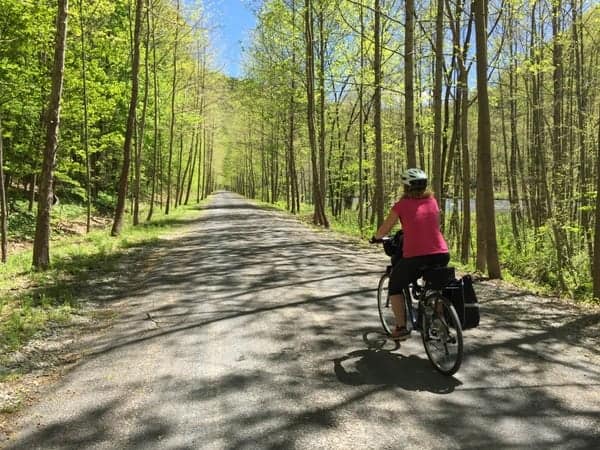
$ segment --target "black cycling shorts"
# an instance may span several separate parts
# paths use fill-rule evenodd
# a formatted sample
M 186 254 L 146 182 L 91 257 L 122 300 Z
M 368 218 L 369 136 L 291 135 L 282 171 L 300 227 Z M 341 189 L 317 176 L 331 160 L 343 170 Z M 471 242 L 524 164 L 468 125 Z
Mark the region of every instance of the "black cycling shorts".
M 448 253 L 442 253 L 440 254 L 427 255 L 408 258 L 399 259 L 393 267 L 389 283 L 389 295 L 393 295 L 402 294 L 404 289 L 408 287 L 409 284 L 414 282 L 422 275 L 421 268 L 425 266 L 443 265 L 444 266 L 448 264 L 450 258 Z

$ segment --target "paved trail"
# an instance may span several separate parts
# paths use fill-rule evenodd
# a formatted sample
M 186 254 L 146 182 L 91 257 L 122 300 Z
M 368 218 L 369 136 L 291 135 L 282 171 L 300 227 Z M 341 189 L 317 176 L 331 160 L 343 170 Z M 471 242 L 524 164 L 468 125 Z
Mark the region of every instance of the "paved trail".
M 137 448 L 144 449 L 333 448 L 597 448 L 600 443 L 600 316 L 484 282 L 475 285 L 482 301 L 482 326 L 466 333 L 465 362 L 455 377 L 443 377 L 432 369 L 417 335 L 397 349 L 380 335 L 374 293 L 379 274 L 387 261 L 382 252 L 346 243 L 331 233 L 313 231 L 294 219 L 273 211 L 261 210 L 234 194 L 218 193 L 188 233 L 155 249 L 134 278 L 138 281 L 119 302 L 127 305 L 113 328 L 92 343 L 85 358 L 44 396 L 44 400 L 25 414 L 18 434 L 7 444 L 10 449 Z

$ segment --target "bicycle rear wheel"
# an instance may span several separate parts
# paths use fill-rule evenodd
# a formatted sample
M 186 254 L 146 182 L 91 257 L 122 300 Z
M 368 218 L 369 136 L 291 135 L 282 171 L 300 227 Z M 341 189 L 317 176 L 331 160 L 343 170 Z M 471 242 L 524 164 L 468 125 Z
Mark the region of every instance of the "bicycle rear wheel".
M 378 285 L 377 300 L 379 315 L 382 326 L 387 335 L 391 335 L 391 334 L 395 327 L 396 323 L 389 297 L 389 292 L 388 288 L 389 282 L 389 274 L 384 274 L 381 278 Z
M 422 339 L 428 357 L 435 368 L 437 370 L 445 375 L 452 375 L 457 372 L 460 367 L 463 357 L 463 341 L 462 330 L 458 316 L 452 304 L 437 292 L 425 299 L 425 312 L 422 324 Z

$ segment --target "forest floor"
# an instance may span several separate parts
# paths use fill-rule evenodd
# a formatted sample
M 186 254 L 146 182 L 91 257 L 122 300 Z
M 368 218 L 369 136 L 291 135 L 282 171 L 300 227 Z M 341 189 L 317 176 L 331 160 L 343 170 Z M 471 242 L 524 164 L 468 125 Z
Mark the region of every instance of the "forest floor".
M 513 389 L 522 390 L 527 402 L 541 402 L 549 415 L 559 414 L 565 404 L 574 417 L 572 426 L 563 423 L 553 429 L 562 433 L 556 441 L 539 439 L 536 444 L 565 444 L 564 438 L 579 434 L 580 449 L 600 435 L 597 427 L 600 411 L 591 398 L 584 402 L 586 406 L 576 405 L 581 389 L 587 392 L 598 391 L 600 373 L 593 369 L 599 360 L 600 308 L 551 297 L 538 296 L 502 281 L 478 280 L 476 289 L 482 305 L 482 326 L 466 335 L 470 343 L 466 350 L 470 363 L 460 370 L 466 374 L 450 385 L 428 375 L 431 384 L 420 385 L 409 377 L 394 381 L 373 367 L 363 370 L 373 356 L 367 352 L 357 366 L 341 366 L 364 350 L 350 352 L 336 363 L 337 385 L 377 385 L 396 392 L 398 388 L 429 391 L 438 389 L 460 390 L 461 385 L 486 389 L 484 385 L 490 384 L 493 395 L 483 400 L 496 402 Z M 147 327 L 153 331 L 163 323 L 168 329 L 170 316 L 160 317 L 153 312 L 134 311 L 139 307 L 127 296 L 147 285 L 148 267 L 163 264 L 177 264 L 178 253 L 193 254 L 191 261 L 196 261 L 196 249 L 190 251 L 190 234 L 202 236 L 197 225 L 188 224 L 164 237 L 159 243 L 133 247 L 120 258 L 114 272 L 102 272 L 93 283 L 80 286 L 81 306 L 71 322 L 52 325 L 17 351 L 4 357 L 0 369 L 0 448 L 19 429 L 28 411 L 42 400 L 51 387 L 73 372 L 89 358 L 91 348 L 115 335 L 121 319 L 142 314 Z M 373 275 L 385 261 L 379 249 L 330 231 L 309 229 L 292 218 L 269 210 L 268 215 L 277 225 L 274 249 L 279 249 L 278 256 L 269 256 L 253 269 L 254 260 L 237 269 L 254 273 L 246 281 L 252 286 L 278 284 L 278 273 L 254 274 L 256 270 L 264 269 L 291 245 L 289 238 L 306 239 L 306 247 L 319 246 L 319 254 L 307 255 L 298 247 L 298 257 L 308 257 L 308 267 L 315 258 L 325 257 L 342 270 L 354 267 L 372 271 L 368 279 L 357 278 L 356 289 L 372 285 Z M 344 317 L 359 330 L 377 328 L 377 313 L 371 298 L 375 294 L 362 290 L 348 297 L 352 305 L 361 305 L 357 316 L 338 304 L 333 311 Z M 317 270 L 304 282 L 317 297 L 345 286 L 344 275 L 332 276 L 333 283 L 311 281 L 330 280 Z M 300 346 L 314 349 L 305 353 L 317 355 L 333 348 L 344 353 L 344 339 L 357 340 L 346 336 L 334 345 L 346 331 L 327 327 L 327 347 L 305 342 Z M 179 267 L 160 282 L 160 289 L 170 293 L 169 276 L 175 281 L 189 283 L 185 270 L 197 277 L 189 264 Z M 206 254 L 219 251 L 217 264 L 232 264 L 222 253 L 236 248 L 228 241 L 222 241 L 223 250 L 218 250 L 221 238 L 214 238 L 214 248 L 203 244 Z M 199 277 L 194 289 L 204 289 L 211 292 L 226 283 L 207 269 L 208 280 Z M 323 325 L 332 314 L 315 316 L 311 310 L 312 328 Z M 528 425 L 551 428 L 554 424 L 539 416 Z M 232 206 L 220 205 L 226 213 L 234 213 L 241 202 L 235 196 Z M 514 408 L 521 407 L 519 398 L 505 397 Z M 263 214 L 254 207 L 248 210 L 260 220 L 266 220 Z M 423 375 L 423 367 L 419 363 L 407 368 Z M 251 227 L 243 220 L 236 230 Z M 346 328 L 343 318 L 332 322 Z M 494 378 L 504 373 L 506 377 L 502 382 Z M 257 230 L 247 235 L 266 236 Z M 210 267 L 211 261 L 204 261 L 202 267 Z M 585 428 L 591 419 L 596 425 Z M 293 279 L 299 269 L 290 272 Z M 556 392 L 566 388 L 565 395 Z M 268 306 L 259 310 L 268 311 L 272 308 Z M 397 362 L 385 359 L 384 364 Z M 258 256 L 264 247 L 258 246 Z M 316 377 L 328 379 L 328 374 Z M 352 367 L 358 371 L 344 371 Z M 477 430 L 488 430 L 485 425 Z M 309 366 L 317 364 L 311 360 Z

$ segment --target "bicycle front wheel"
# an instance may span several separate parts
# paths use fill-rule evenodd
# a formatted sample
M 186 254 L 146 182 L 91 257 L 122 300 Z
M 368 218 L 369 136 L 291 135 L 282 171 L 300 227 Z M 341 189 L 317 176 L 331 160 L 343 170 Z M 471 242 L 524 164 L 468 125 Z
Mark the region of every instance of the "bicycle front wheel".
M 450 302 L 438 293 L 434 293 L 425 300 L 425 313 L 423 318 L 422 337 L 423 343 L 428 357 L 435 368 L 437 370 L 445 375 L 452 375 L 457 372 L 460 367 L 463 357 L 463 341 L 462 330 L 459 319 L 454 307 Z
M 380 320 L 385 333 L 389 336 L 394 329 L 396 323 L 389 297 L 389 292 L 388 288 L 389 282 L 389 274 L 384 274 L 379 281 L 377 295 L 377 301 Z

